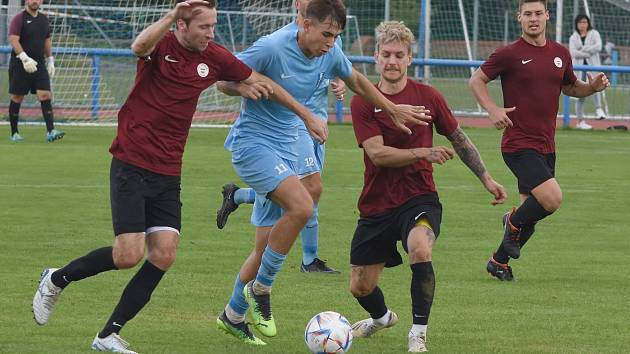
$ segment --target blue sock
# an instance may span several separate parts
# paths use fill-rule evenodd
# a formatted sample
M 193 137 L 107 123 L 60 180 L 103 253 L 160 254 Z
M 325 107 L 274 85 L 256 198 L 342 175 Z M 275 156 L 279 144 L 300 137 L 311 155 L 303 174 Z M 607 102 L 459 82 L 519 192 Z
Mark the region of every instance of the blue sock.
M 240 278 L 240 274 L 237 275 L 234 285 L 233 291 L 231 297 L 229 301 L 229 306 L 236 312 L 241 315 L 245 315 L 246 312 L 249 306 L 245 299 L 243 295 L 243 291 L 245 284 L 241 282 Z
M 303 256 L 303 264 L 307 265 L 311 264 L 318 255 L 318 214 L 317 212 L 318 208 L 316 203 L 313 209 L 313 214 L 307 222 L 305 226 L 302 230 L 300 235 L 302 244 Z
M 253 204 L 255 199 L 255 191 L 251 188 L 240 188 L 234 192 L 234 202 L 239 205 L 245 203 L 249 204 Z
M 275 252 L 268 244 L 263 254 L 261 263 L 256 277 L 256 281 L 264 286 L 271 287 L 272 284 L 277 274 L 282 267 L 284 260 L 286 259 L 286 255 Z

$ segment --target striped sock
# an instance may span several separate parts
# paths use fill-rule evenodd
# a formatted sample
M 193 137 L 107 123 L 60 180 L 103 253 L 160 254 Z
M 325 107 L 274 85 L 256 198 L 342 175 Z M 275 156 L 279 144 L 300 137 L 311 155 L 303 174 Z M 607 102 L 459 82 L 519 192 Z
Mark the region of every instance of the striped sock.
M 239 205 L 245 203 L 249 204 L 253 204 L 255 199 L 255 191 L 251 188 L 240 188 L 234 192 L 234 202 Z
M 317 204 L 315 204 L 313 209 L 313 213 L 311 217 L 308 221 L 306 225 L 302 230 L 300 235 L 302 244 L 303 256 L 303 264 L 307 265 L 311 264 L 318 255 L 318 225 Z
M 286 257 L 287 256 L 276 252 L 268 245 L 265 249 L 259 269 L 254 284 L 254 293 L 261 295 L 260 289 L 264 292 L 270 292 L 272 284 L 277 274 L 280 270 Z
M 245 285 L 240 279 L 240 274 L 238 274 L 235 280 L 232 294 L 228 304 L 226 307 L 226 314 L 229 320 L 233 323 L 238 323 L 244 321 L 245 314 L 249 306 L 244 297 L 243 292 Z

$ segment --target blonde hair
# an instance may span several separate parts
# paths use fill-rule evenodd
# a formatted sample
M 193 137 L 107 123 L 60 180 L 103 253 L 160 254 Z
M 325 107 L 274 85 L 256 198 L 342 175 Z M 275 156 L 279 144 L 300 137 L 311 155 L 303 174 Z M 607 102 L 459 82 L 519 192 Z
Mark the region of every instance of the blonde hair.
M 376 51 L 379 51 L 382 45 L 392 42 L 400 42 L 408 48 L 409 54 L 413 53 L 412 52 L 411 46 L 415 39 L 414 35 L 409 28 L 405 26 L 404 22 L 400 21 L 383 21 L 376 28 Z

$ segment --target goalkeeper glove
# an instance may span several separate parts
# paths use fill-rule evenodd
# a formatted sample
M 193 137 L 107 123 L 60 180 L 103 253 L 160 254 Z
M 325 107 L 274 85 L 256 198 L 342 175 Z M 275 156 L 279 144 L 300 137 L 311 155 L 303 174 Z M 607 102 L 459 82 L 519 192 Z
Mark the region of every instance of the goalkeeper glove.
M 30 74 L 36 72 L 38 63 L 27 55 L 24 51 L 17 56 L 22 62 L 25 71 Z
M 55 74 L 55 72 L 54 57 L 52 56 L 46 58 L 46 68 L 50 78 L 52 78 Z

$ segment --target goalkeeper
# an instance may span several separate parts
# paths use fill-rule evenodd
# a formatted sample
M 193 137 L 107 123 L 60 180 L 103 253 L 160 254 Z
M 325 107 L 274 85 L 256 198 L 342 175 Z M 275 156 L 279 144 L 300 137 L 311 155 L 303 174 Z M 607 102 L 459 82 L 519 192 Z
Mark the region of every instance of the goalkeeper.
M 18 133 L 18 124 L 20 107 L 25 95 L 30 92 L 36 94 L 40 103 L 47 130 L 46 138 L 49 143 L 62 138 L 66 133 L 54 129 L 53 111 L 51 101 L 51 91 L 50 78 L 55 74 L 54 60 L 52 54 L 52 43 L 48 18 L 38 11 L 42 0 L 25 0 L 25 10 L 14 16 L 9 27 L 9 41 L 13 49 L 9 66 L 9 91 L 10 97 L 9 114 L 11 130 L 10 141 L 22 141 L 23 137 Z

